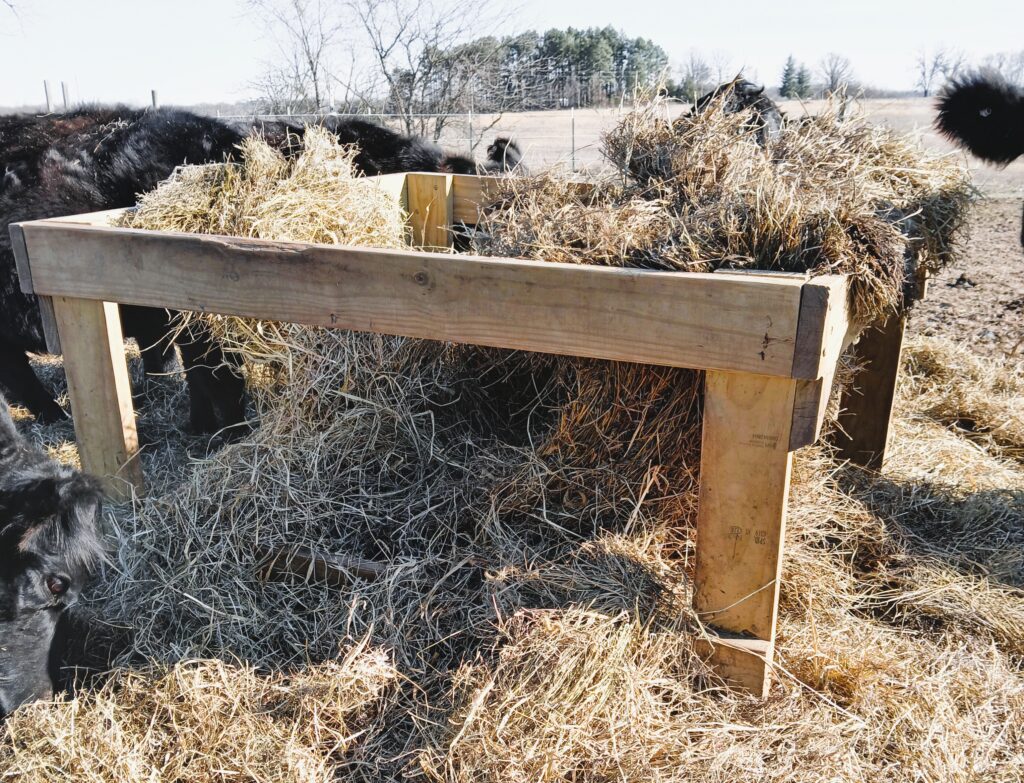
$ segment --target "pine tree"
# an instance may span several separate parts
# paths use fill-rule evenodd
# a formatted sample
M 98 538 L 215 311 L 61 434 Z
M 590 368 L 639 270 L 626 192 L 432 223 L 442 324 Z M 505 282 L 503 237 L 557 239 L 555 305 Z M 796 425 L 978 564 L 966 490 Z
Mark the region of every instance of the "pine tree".
M 794 57 L 791 55 L 787 58 L 781 80 L 780 91 L 780 96 L 784 98 L 794 98 L 799 97 L 797 79 L 797 67 Z
M 811 97 L 813 89 L 811 81 L 811 75 L 809 70 L 805 65 L 801 65 L 797 73 L 795 87 L 797 97 L 806 99 Z

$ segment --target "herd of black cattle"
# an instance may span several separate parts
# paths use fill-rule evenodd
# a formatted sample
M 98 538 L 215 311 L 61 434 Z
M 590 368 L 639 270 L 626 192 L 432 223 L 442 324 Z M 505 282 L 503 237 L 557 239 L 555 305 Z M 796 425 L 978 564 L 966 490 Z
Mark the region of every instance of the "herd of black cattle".
M 302 126 L 276 122 L 235 125 L 183 111 L 87 108 L 55 116 L 12 115 L 0 119 L 0 389 L 46 423 L 66 416 L 35 375 L 25 353 L 46 350 L 37 301 L 19 287 L 8 227 L 13 222 L 127 207 L 185 163 L 219 162 L 228 157 L 247 134 L 260 133 L 289 156 L 301 148 Z M 55 680 L 57 628 L 100 553 L 101 488 L 92 478 L 53 461 L 17 431 L 4 396 L 0 395 L 0 718 L 19 705 L 50 694 Z M 995 78 L 974 76 L 954 85 L 939 102 L 938 130 L 986 161 L 1005 164 L 1024 154 L 1024 93 Z M 321 123 L 342 142 L 358 146 L 356 164 L 367 176 L 407 171 L 501 174 L 521 167 L 521 152 L 514 141 L 501 137 L 489 146 L 484 163 L 448 153 L 424 139 L 404 136 L 369 121 L 327 117 Z M 220 350 L 207 334 L 197 333 L 178 341 L 190 395 L 190 427 L 197 432 L 210 432 L 244 421 L 243 381 L 224 364 Z M 121 307 L 125 334 L 138 339 L 146 374 L 162 372 L 171 358 L 170 313 L 146 308 Z M 779 133 L 784 119 L 777 106 L 750 82 L 738 81 L 719 88 L 695 102 L 698 112 L 719 96 L 727 111 L 751 110 L 753 130 L 762 146 Z

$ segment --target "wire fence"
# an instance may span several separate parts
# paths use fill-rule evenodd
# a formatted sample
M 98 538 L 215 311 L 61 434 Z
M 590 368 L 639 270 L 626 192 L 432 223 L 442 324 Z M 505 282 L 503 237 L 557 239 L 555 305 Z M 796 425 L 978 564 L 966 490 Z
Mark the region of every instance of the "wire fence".
M 501 135 L 514 138 L 523 152 L 526 165 L 533 167 L 561 165 L 575 171 L 603 166 L 604 161 L 600 149 L 601 136 L 615 125 L 632 107 L 622 106 L 613 108 L 544 110 L 498 114 L 463 113 L 442 115 L 426 113 L 411 115 L 414 132 L 432 139 L 436 120 L 444 118 L 439 143 L 450 151 L 482 158 L 489 143 Z M 218 114 L 225 121 L 250 122 L 255 120 L 301 122 L 312 121 L 325 117 L 372 119 L 396 130 L 406 132 L 406 116 L 386 113 L 341 113 L 321 114 L 299 113 L 275 114 Z M 669 118 L 682 111 L 684 107 L 668 104 L 666 110 Z
M 438 120 L 443 120 L 438 142 L 449 151 L 482 159 L 489 143 L 501 135 L 515 139 L 523 153 L 525 165 L 535 168 L 562 165 L 574 171 L 599 168 L 605 164 L 600 150 L 602 134 L 611 129 L 632 107 L 625 102 L 615 107 L 548 109 L 497 114 L 468 112 L 456 114 L 421 113 L 411 115 L 413 133 L 434 139 Z M 307 113 L 224 113 L 198 107 L 181 106 L 217 117 L 225 121 L 250 122 L 256 120 L 301 122 L 314 120 L 327 116 L 372 119 L 396 130 L 406 132 L 406 115 L 373 112 L 317 114 Z M 73 108 L 67 84 L 61 81 L 59 94 L 53 83 L 45 81 L 46 112 L 67 111 Z M 683 105 L 666 102 L 666 113 L 670 117 L 683 110 Z M 160 106 L 158 90 L 151 90 L 150 98 L 153 108 Z

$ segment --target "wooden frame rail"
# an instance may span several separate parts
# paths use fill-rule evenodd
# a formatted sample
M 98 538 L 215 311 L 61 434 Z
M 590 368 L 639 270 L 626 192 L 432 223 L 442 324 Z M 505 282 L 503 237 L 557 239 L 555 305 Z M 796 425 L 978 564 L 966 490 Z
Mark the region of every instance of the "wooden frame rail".
M 156 232 L 114 228 L 117 211 L 17 224 L 11 227 L 23 290 L 42 298 L 50 349 L 62 347 L 83 467 L 105 478 L 109 492 L 120 499 L 143 489 L 117 303 L 227 314 L 523 350 L 707 370 L 694 602 L 708 630 L 707 654 L 714 668 L 729 682 L 759 694 L 767 693 L 772 662 L 792 452 L 818 439 L 838 356 L 860 330 L 850 321 L 846 278 L 762 273 L 691 274 L 610 268 L 410 250 L 384 250 Z M 376 181 L 407 208 L 414 244 L 436 251 L 449 249 L 453 222 L 474 223 L 496 181 L 492 178 L 428 174 L 382 176 Z M 871 431 L 865 442 L 876 444 L 888 425 L 872 419 L 869 400 L 846 426 L 848 432 Z M 864 388 L 887 388 L 895 383 L 891 361 L 868 368 Z

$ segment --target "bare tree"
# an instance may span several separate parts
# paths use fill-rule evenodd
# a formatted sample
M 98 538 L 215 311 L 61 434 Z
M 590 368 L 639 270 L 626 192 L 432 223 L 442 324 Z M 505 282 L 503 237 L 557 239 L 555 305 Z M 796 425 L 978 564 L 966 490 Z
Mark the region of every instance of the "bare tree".
M 713 73 L 716 84 L 721 84 L 732 80 L 741 69 L 734 68 L 732 64 L 732 57 L 728 52 L 721 50 L 714 50 L 709 57 L 709 66 Z
M 255 84 L 261 91 L 264 110 L 277 112 L 294 108 L 301 112 L 320 112 L 331 103 L 331 89 L 333 81 L 330 58 L 333 49 L 340 39 L 341 25 L 333 16 L 330 4 L 321 0 L 249 0 L 250 4 L 269 24 L 278 48 L 278 56 L 268 67 L 266 73 Z
M 384 91 L 389 110 L 398 115 L 407 133 L 429 134 L 438 139 L 454 113 L 473 111 L 474 97 L 491 79 L 501 51 L 501 41 L 484 34 L 498 23 L 495 0 L 459 0 L 439 6 L 430 0 L 347 0 L 344 6 L 361 43 L 368 46 L 373 58 L 372 79 L 363 74 L 363 83 L 349 86 L 363 95 L 369 90 Z
M 1009 82 L 1024 85 L 1024 50 L 1016 52 L 1000 52 L 986 56 L 982 61 L 982 65 L 985 69 L 997 73 Z
M 714 85 L 714 74 L 712 68 L 702 54 L 695 50 L 691 50 L 687 60 L 683 65 L 681 71 L 681 86 L 683 94 L 687 100 L 694 102 L 702 95 L 709 91 Z
M 941 47 L 930 54 L 926 51 L 919 52 L 915 58 L 915 70 L 916 80 L 915 85 L 922 93 L 923 97 L 928 97 L 933 93 L 933 89 L 938 80 L 947 81 L 953 78 L 963 69 L 965 62 L 965 57 L 962 52 Z
M 819 64 L 819 72 L 823 81 L 823 89 L 826 96 L 830 96 L 844 91 L 851 86 L 853 75 L 852 65 L 849 59 L 836 53 L 828 53 Z

